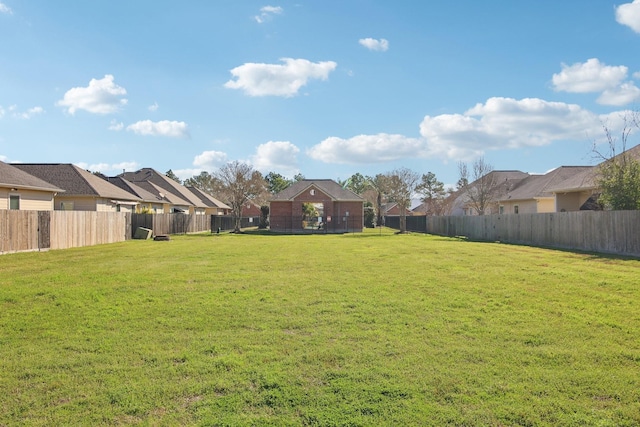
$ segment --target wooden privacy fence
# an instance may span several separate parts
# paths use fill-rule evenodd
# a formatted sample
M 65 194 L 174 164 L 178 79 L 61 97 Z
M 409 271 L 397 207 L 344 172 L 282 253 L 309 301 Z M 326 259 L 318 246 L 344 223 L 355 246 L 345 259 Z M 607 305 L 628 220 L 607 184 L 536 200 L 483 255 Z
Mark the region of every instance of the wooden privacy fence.
M 138 227 L 144 227 L 152 230 L 154 235 L 182 234 L 209 231 L 211 223 L 211 215 L 199 215 L 176 213 L 170 213 L 166 214 L 131 214 L 131 231 L 133 234 Z
M 122 213 L 75 211 L 22 211 L 0 210 L 0 253 L 38 250 L 47 249 L 61 249 L 117 242 L 129 239 L 131 235 L 130 229 L 131 223 L 130 214 Z
M 152 229 L 154 235 L 179 234 L 207 231 L 211 229 L 211 215 L 159 214 L 137 214 L 114 212 L 70 211 L 28 211 L 0 210 L 0 253 L 54 249 L 62 249 L 118 242 L 131 239 L 137 227 L 141 226 Z
M 518 244 L 634 256 L 640 258 L 640 211 L 579 211 L 575 212 L 470 216 L 449 216 L 407 217 L 407 229 L 451 237 L 463 236 L 473 240 L 496 241 Z M 387 218 L 386 225 L 397 228 L 393 219 Z

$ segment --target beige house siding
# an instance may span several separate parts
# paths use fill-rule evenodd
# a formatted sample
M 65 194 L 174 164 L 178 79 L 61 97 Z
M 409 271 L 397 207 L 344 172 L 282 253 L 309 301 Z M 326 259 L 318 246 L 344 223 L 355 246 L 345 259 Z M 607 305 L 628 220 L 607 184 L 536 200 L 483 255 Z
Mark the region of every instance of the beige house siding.
M 55 210 L 66 210 L 63 206 L 64 203 L 73 207 L 68 210 L 81 211 L 96 211 L 96 202 L 95 198 L 84 197 L 62 196 L 55 196 Z
M 9 195 L 16 195 L 20 197 L 20 210 L 29 210 L 44 211 L 53 210 L 53 193 L 34 190 L 21 189 L 17 191 L 10 191 L 4 188 L 0 188 L 0 209 L 9 209 Z
M 581 207 L 594 192 L 590 190 L 588 191 L 575 192 L 561 193 L 556 193 L 555 202 L 556 200 L 555 212 L 564 212 L 579 211 Z
M 499 204 L 503 209 L 502 214 L 515 214 L 515 207 L 518 206 L 518 214 L 547 213 L 555 212 L 555 200 L 552 198 L 539 198 L 539 199 L 512 201 L 504 201 Z

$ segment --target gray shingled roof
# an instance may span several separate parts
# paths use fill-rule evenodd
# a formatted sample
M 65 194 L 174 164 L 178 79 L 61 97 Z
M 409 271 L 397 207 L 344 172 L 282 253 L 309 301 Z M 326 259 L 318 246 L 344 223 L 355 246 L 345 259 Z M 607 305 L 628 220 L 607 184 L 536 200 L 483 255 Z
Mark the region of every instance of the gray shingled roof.
M 180 198 L 185 201 L 187 201 L 186 205 L 194 206 L 198 208 L 206 208 L 207 205 L 183 185 L 178 183 L 165 175 L 151 168 L 143 168 L 134 172 L 126 172 L 119 175 L 125 179 L 139 185 L 142 182 L 149 182 Z
M 62 193 L 64 189 L 58 187 L 24 171 L 14 165 L 8 164 L 0 161 L 0 186 L 21 189 L 37 190 Z
M 589 169 L 558 183 L 548 190 L 556 193 L 571 192 L 587 190 L 594 190 L 598 188 L 597 178 L 598 166 L 594 166 Z M 623 154 L 636 161 L 640 161 L 640 144 L 628 149 L 625 153 L 621 153 L 613 158 L 624 155 Z M 599 165 L 604 163 L 608 160 L 603 161 Z
M 156 203 L 164 201 L 160 196 L 153 193 L 145 189 L 138 185 L 126 180 L 119 176 L 115 177 L 108 177 L 107 180 L 111 183 L 117 186 L 122 189 L 131 193 L 138 197 L 144 202 L 151 203 Z
M 590 166 L 561 166 L 544 175 L 532 175 L 524 179 L 511 190 L 505 197 L 499 200 L 526 200 L 549 197 L 553 197 L 553 192 L 551 189 L 562 182 L 570 179 L 586 171 L 590 171 L 594 168 Z
M 140 201 L 138 197 L 118 187 L 99 177 L 72 164 L 15 164 L 12 165 L 51 184 L 65 190 L 65 196 L 90 196 L 130 201 Z
M 363 201 L 363 198 L 350 190 L 342 188 L 339 184 L 332 180 L 328 179 L 322 179 L 318 180 L 302 180 L 294 183 L 290 186 L 272 197 L 269 201 L 285 201 L 292 200 L 301 193 L 313 186 L 322 192 L 326 194 L 335 201 Z
M 205 192 L 195 187 L 189 186 L 185 188 L 188 189 L 201 199 L 201 201 L 209 207 L 224 209 L 230 209 L 232 208 Z

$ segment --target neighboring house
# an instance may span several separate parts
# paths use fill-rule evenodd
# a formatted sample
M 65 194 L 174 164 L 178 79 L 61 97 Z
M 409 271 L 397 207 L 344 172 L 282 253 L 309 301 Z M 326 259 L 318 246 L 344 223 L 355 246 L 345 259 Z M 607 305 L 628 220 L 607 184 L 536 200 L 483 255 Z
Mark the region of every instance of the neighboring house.
M 391 202 L 390 203 L 386 203 L 382 205 L 382 210 L 383 216 L 400 216 L 401 212 L 401 210 L 397 203 Z M 412 210 L 408 209 L 405 209 L 405 216 L 412 216 L 413 214 Z
M 358 231 L 362 232 L 364 225 L 364 199 L 352 191 L 345 189 L 333 180 L 325 179 L 318 180 L 302 180 L 294 183 L 288 188 L 273 196 L 270 201 L 270 227 L 272 231 L 287 232 L 311 232 L 316 231 L 337 233 Z M 313 204 L 318 215 L 313 218 L 306 218 L 303 213 L 304 204 Z
M 45 211 L 54 209 L 54 197 L 59 193 L 63 193 L 64 190 L 17 168 L 9 164 L 0 161 L 0 209 L 17 210 L 30 210 Z
M 136 213 L 155 213 L 160 214 L 171 211 L 171 203 L 165 198 L 161 196 L 156 188 L 150 186 L 152 191 L 147 190 L 138 185 L 126 180 L 119 176 L 114 177 L 104 177 L 107 181 L 128 192 L 138 197 L 140 201 L 136 208 Z M 188 202 L 181 200 L 181 203 L 187 210 Z
M 556 200 L 556 196 L 551 189 L 563 182 L 592 171 L 593 167 L 589 166 L 561 166 L 544 175 L 531 175 L 525 178 L 521 181 L 503 197 L 497 200 L 499 207 L 498 213 L 503 214 L 548 213 L 557 211 Z
M 249 201 L 243 205 L 242 210 L 242 217 L 260 217 L 261 215 L 261 210 L 260 206 L 252 201 Z
M 187 188 L 199 198 L 207 207 L 205 210 L 205 214 L 210 215 L 227 215 L 231 213 L 232 208 L 215 198 L 209 194 L 195 187 L 188 186 Z
M 529 174 L 524 172 L 513 170 L 499 170 L 491 172 L 484 177 L 485 182 L 492 182 L 489 198 L 484 214 L 486 215 L 499 213 L 499 205 L 497 201 L 506 198 L 507 194 L 518 186 Z M 477 211 L 468 194 L 469 191 L 473 191 L 478 188 L 480 179 L 470 183 L 467 190 L 459 190 L 450 196 L 451 200 L 446 201 L 451 207 L 451 211 L 450 215 L 478 215 Z
M 34 164 L 20 163 L 13 166 L 58 188 L 63 189 L 64 193 L 58 193 L 54 198 L 54 210 L 60 210 L 119 212 L 133 212 L 140 201 L 138 197 L 118 187 L 91 173 L 72 164 Z
M 118 176 L 137 185 L 167 201 L 170 206 L 168 207 L 169 211 L 164 213 L 177 213 L 204 214 L 208 206 L 197 196 L 186 187 L 163 174 L 151 168 L 144 168 L 134 172 L 124 172 Z
M 598 167 L 608 161 L 608 159 L 598 165 L 573 176 L 551 187 L 550 190 L 555 194 L 556 202 L 556 211 L 561 212 L 567 211 L 590 210 L 597 209 L 600 207 L 596 202 L 601 191 L 598 182 Z M 625 155 L 636 161 L 640 161 L 640 143 L 615 157 Z

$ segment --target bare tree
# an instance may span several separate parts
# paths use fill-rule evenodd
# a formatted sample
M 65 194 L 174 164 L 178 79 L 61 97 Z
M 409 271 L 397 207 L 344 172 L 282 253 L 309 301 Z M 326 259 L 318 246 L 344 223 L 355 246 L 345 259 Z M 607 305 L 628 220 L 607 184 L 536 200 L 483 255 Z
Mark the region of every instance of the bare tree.
M 385 186 L 390 200 L 396 203 L 400 212 L 400 233 L 406 233 L 406 212 L 411 206 L 412 195 L 413 195 L 420 178 L 419 174 L 407 168 L 399 168 L 387 174 Z
M 498 184 L 494 174 L 492 174 L 493 166 L 485 161 L 484 157 L 480 157 L 471 164 L 471 173 L 466 163 L 458 162 L 459 178 L 458 183 L 461 194 L 465 195 L 469 204 L 475 210 L 478 215 L 484 215 L 489 208 L 495 197 L 495 191 Z
M 216 172 L 215 171 L 214 176 L 220 183 L 220 190 L 228 204 L 232 208 L 232 212 L 235 222 L 234 232 L 239 233 L 243 206 L 246 202 L 259 196 L 265 192 L 265 182 L 261 173 L 255 170 L 248 164 L 237 161 L 227 163 Z

